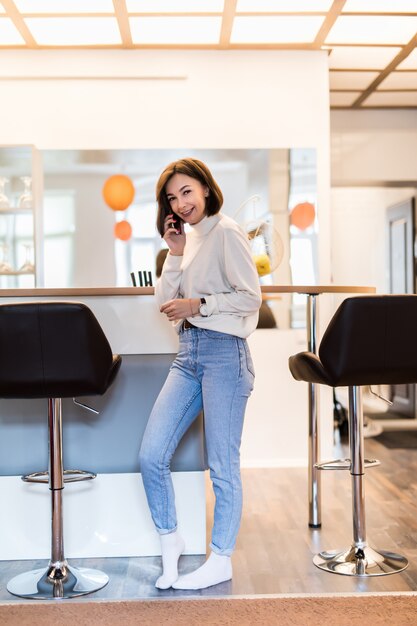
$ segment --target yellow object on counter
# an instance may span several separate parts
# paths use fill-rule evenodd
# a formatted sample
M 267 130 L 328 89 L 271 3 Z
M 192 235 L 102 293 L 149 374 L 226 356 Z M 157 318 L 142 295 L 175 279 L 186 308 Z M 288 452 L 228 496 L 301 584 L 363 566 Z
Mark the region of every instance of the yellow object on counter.
M 261 254 L 257 255 L 253 255 L 253 257 L 257 270 L 259 276 L 263 276 L 271 273 L 271 265 L 270 260 L 267 254 Z

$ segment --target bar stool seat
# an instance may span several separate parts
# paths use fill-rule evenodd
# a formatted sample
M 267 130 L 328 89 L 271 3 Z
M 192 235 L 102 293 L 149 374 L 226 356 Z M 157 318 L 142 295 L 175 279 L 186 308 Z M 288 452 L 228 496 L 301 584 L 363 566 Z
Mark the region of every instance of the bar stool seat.
M 401 571 L 407 567 L 408 561 L 404 556 L 385 550 L 375 550 L 368 545 L 366 537 L 364 479 L 365 467 L 380 464 L 377 460 L 365 461 L 364 456 L 363 417 L 361 387 L 380 384 L 404 384 L 417 382 L 417 295 L 385 295 L 347 298 L 340 306 L 331 320 L 323 336 L 317 355 L 311 352 L 301 352 L 289 358 L 289 369 L 296 380 L 328 385 L 334 387 L 349 386 L 349 435 L 350 459 L 318 464 L 317 469 L 349 469 L 352 481 L 353 544 L 345 549 L 322 552 L 312 560 L 316 566 L 332 573 L 365 577 L 390 574 Z
M 98 570 L 70 566 L 66 560 L 64 550 L 62 496 L 64 482 L 95 478 L 95 473 L 79 470 L 64 470 L 62 454 L 62 398 L 104 394 L 113 382 L 121 366 L 121 357 L 113 354 L 104 332 L 90 309 L 82 303 L 72 302 L 44 302 L 0 304 L 0 397 L 15 399 L 46 398 L 48 406 L 49 472 L 37 472 L 21 478 L 31 482 L 48 482 L 51 493 L 51 557 L 47 567 L 20 574 L 8 582 L 7 589 L 11 594 L 30 599 L 58 599 L 75 597 L 96 591 L 107 584 L 109 576 Z

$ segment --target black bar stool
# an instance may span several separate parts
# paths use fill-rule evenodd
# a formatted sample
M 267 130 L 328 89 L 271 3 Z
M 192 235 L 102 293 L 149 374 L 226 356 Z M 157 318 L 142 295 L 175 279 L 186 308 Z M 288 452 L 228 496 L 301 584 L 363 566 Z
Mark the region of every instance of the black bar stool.
M 352 498 L 353 542 L 351 547 L 341 550 L 322 552 L 314 557 L 313 562 L 317 567 L 333 573 L 366 577 L 396 573 L 406 568 L 408 564 L 406 557 L 384 550 L 375 550 L 368 545 L 366 537 L 364 481 L 365 468 L 379 465 L 377 460 L 364 460 L 363 417 L 361 387 L 380 384 L 403 384 L 417 382 L 417 295 L 389 295 L 347 298 L 339 307 L 329 324 L 322 338 L 318 355 L 308 352 L 301 352 L 289 358 L 289 369 L 296 380 L 328 385 L 334 387 L 349 386 L 349 435 L 350 459 L 317 464 L 317 469 L 349 469 L 352 480 Z
M 107 584 L 108 578 L 106 574 L 98 570 L 69 566 L 64 555 L 62 494 L 65 482 L 95 478 L 95 474 L 78 470 L 63 471 L 62 442 L 62 398 L 104 394 L 112 383 L 121 365 L 121 357 L 113 354 L 104 332 L 90 309 L 82 303 L 62 302 L 35 302 L 0 305 L 0 398 L 46 398 L 48 402 L 49 472 L 38 472 L 21 478 L 30 482 L 48 482 L 51 493 L 51 557 L 47 568 L 34 570 L 15 576 L 7 585 L 8 591 L 15 595 L 32 599 L 68 598 L 86 594 L 98 590 Z

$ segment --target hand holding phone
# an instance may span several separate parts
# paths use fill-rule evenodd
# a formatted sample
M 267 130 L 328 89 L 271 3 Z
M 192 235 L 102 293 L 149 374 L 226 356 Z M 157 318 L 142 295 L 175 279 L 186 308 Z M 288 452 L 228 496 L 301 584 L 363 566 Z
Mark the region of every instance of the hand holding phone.
M 173 215 L 171 224 L 173 228 L 175 228 L 179 235 L 180 234 L 182 233 L 182 221 L 180 217 L 173 213 L 172 215 Z
M 181 218 L 171 211 L 167 215 L 164 221 L 164 227 L 165 231 L 163 237 L 173 255 L 182 255 L 184 248 L 186 239 L 184 230 L 183 229 L 183 221 Z

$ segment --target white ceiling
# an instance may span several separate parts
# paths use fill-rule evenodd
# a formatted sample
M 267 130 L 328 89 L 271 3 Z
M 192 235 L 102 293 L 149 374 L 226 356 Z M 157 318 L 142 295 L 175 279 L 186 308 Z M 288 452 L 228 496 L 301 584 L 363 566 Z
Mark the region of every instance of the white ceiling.
M 332 108 L 417 108 L 417 0 L 0 0 L 0 49 L 133 49 L 210 49 L 224 50 L 251 49 L 274 50 L 278 49 L 329 50 L 330 98 Z

